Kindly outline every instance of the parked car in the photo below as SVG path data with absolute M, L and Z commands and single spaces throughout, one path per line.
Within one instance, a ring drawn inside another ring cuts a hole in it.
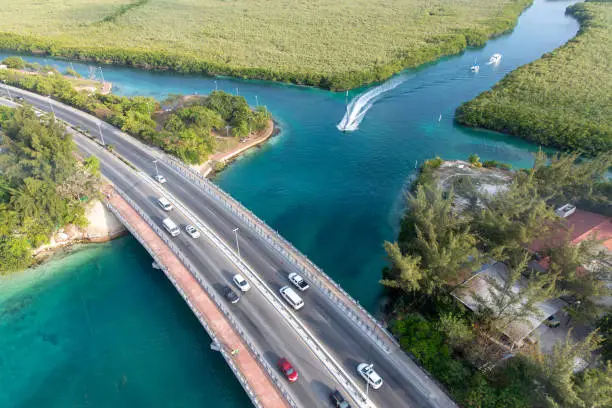
M 292 284 L 297 287 L 300 291 L 304 291 L 309 288 L 308 284 L 299 274 L 295 273 L 289 273 L 288 277 Z
M 281 358 L 278 362 L 278 367 L 283 373 L 285 375 L 289 382 L 296 382 L 298 378 L 298 373 L 294 368 L 288 361 L 286 358 Z
M 379 389 L 383 384 L 383 380 L 373 368 L 373 364 L 362 363 L 357 366 L 357 370 L 362 377 L 366 380 L 373 389 Z
M 559 326 L 560 325 L 560 321 L 553 315 L 551 315 L 548 319 L 544 321 L 544 324 L 549 327 L 551 328 L 555 328 Z
M 156 174 L 153 178 L 161 184 L 163 184 L 167 182 L 166 178 L 164 176 L 160 174 Z
M 351 408 L 350 405 L 343 396 L 338 390 L 334 390 L 330 395 L 330 399 L 334 407 L 339 408 Z
M 233 281 L 236 285 L 242 292 L 246 292 L 250 290 L 250 285 L 248 281 L 241 275 L 237 274 L 233 276 Z
M 196 239 L 200 237 L 200 232 L 192 225 L 190 224 L 185 226 L 185 230 L 192 238 Z
M 226 285 L 227 286 L 224 286 L 223 292 L 225 297 L 229 302 L 233 304 L 237 303 L 240 299 L 240 296 L 230 287 Z

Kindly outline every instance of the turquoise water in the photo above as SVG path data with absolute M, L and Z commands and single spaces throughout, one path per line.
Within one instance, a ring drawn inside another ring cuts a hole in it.
M 249 405 L 249 401 L 220 355 L 209 348 L 210 340 L 182 299 L 160 271 L 152 269 L 150 257 L 137 241 L 130 237 L 99 245 L 90 245 L 35 269 L 0 280 L 0 407 L 46 408 L 57 407 L 243 407 Z
M 577 23 L 563 14 L 569 2 L 539 0 L 523 14 L 514 33 L 492 40 L 488 45 L 399 75 L 395 80 L 404 82 L 375 101 L 356 132 L 342 133 L 335 128 L 345 112 L 345 96 L 320 90 L 254 81 L 243 81 L 146 72 L 117 67 L 103 67 L 105 79 L 114 83 L 116 93 L 126 95 L 150 95 L 162 100 L 169 93 L 207 93 L 216 87 L 245 96 L 252 105 L 256 99 L 271 110 L 283 132 L 266 145 L 243 156 L 219 176 L 215 181 L 274 227 L 323 268 L 369 309 L 376 313 L 380 294 L 378 280 L 386 259 L 381 243 L 395 238 L 403 204 L 404 189 L 415 174 L 415 165 L 438 154 L 447 159 L 464 158 L 475 152 L 483 159 L 493 159 L 529 167 L 536 146 L 512 137 L 456 127 L 451 120 L 455 107 L 498 82 L 505 74 L 566 42 L 577 32 Z M 39 307 L 34 300 L 21 306 L 22 313 L 36 316 L 43 309 L 52 316 L 44 325 L 52 332 L 61 329 L 74 336 L 72 346 L 53 350 L 35 329 L 16 334 L 24 326 L 19 315 L 9 314 L 0 327 L 0 342 L 20 356 L 23 371 L 10 382 L 11 398 L 31 396 L 30 387 L 52 381 L 46 392 L 54 389 L 57 406 L 138 406 L 147 404 L 157 406 L 206 405 L 204 398 L 221 393 L 215 407 L 245 406 L 246 399 L 218 356 L 208 351 L 208 337 L 160 274 L 150 270 L 150 260 L 131 238 L 97 248 L 97 266 L 91 267 L 93 261 L 80 253 L 48 267 L 58 269 L 58 273 L 40 283 L 24 285 L 21 295 L 28 299 L 46 298 Z M 54 298 L 78 283 L 76 289 L 98 307 L 77 307 L 68 294 L 59 301 Z M 93 372 L 79 363 L 99 347 L 106 353 Z M 84 309 L 90 312 L 89 321 L 109 329 L 107 334 L 93 337 L 88 331 Z M 0 378 L 14 369 L 16 362 L 2 355 Z M 35 407 L 41 400 L 17 399 L 12 406 Z M 504 56 L 498 68 L 485 64 L 494 52 Z M 64 70 L 66 62 L 27 57 L 41 63 L 51 63 Z M 476 76 L 469 69 L 476 57 L 482 68 Z M 60 377 L 69 377 L 78 384 L 60 387 Z M 156 286 L 155 303 L 143 287 Z M 133 260 L 129 266 L 112 266 L 125 257 Z M 114 324 L 108 322 L 122 313 L 131 317 Z M 86 75 L 87 65 L 74 63 L 74 68 Z M 40 364 L 53 356 L 58 365 Z M 114 283 L 111 293 L 99 288 Z M 351 99 L 365 90 L 351 91 Z M 52 397 L 42 392 L 39 398 Z M 124 370 L 128 382 L 123 385 Z

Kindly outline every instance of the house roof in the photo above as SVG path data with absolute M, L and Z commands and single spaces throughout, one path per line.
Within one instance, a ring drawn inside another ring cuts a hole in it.
M 535 240 L 527 247 L 530 251 L 537 253 L 547 248 L 554 248 L 562 245 L 567 238 L 573 244 L 577 244 L 586 239 L 595 237 L 602 242 L 603 247 L 609 251 L 612 251 L 612 218 L 586 211 L 577 209 L 574 213 L 565 218 L 561 219 L 554 224 L 552 233 L 549 236 Z
M 475 298 L 475 294 L 486 301 L 491 301 L 491 293 L 497 290 L 489 283 L 492 278 L 500 283 L 504 283 L 508 277 L 509 273 L 508 267 L 499 261 L 482 270 L 452 292 L 452 295 L 456 298 L 472 311 L 478 311 L 480 306 Z M 540 302 L 535 305 L 539 311 L 539 314 L 534 314 L 525 318 L 516 320 L 507 325 L 502 331 L 513 343 L 518 343 L 526 337 L 539 326 L 542 322 L 565 306 L 565 302 L 556 298 Z M 521 277 L 521 280 L 514 284 L 512 291 L 518 294 L 527 284 L 526 279 Z

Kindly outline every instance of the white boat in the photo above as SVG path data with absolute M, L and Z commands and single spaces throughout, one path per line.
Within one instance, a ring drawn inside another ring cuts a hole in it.
M 478 73 L 480 68 L 479 65 L 475 64 L 473 65 L 472 65 L 470 69 L 471 69 L 472 72 L 477 73 Z
M 496 53 L 492 55 L 489 60 L 489 64 L 496 64 L 500 62 L 502 57 L 502 55 L 498 53 Z

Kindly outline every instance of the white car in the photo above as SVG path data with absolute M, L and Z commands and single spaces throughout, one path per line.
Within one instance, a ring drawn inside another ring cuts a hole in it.
M 242 292 L 246 292 L 250 290 L 250 285 L 246 279 L 241 275 L 237 274 L 233 276 L 233 281 Z
M 309 288 L 308 284 L 299 274 L 295 273 L 289 273 L 288 277 L 292 284 L 297 287 L 300 291 L 304 291 Z
M 383 381 L 381 377 L 373 370 L 373 364 L 362 363 L 357 366 L 357 370 L 359 373 L 368 383 L 373 389 L 379 389 L 383 385 Z
M 165 211 L 170 211 L 174 208 L 170 201 L 165 197 L 162 197 L 158 198 L 158 205 Z
M 158 174 L 154 176 L 154 179 L 160 183 L 161 184 L 163 184 L 167 182 L 166 178 L 162 175 L 160 174 Z
M 185 226 L 185 230 L 192 238 L 196 239 L 200 237 L 200 232 L 192 225 L 187 225 Z

